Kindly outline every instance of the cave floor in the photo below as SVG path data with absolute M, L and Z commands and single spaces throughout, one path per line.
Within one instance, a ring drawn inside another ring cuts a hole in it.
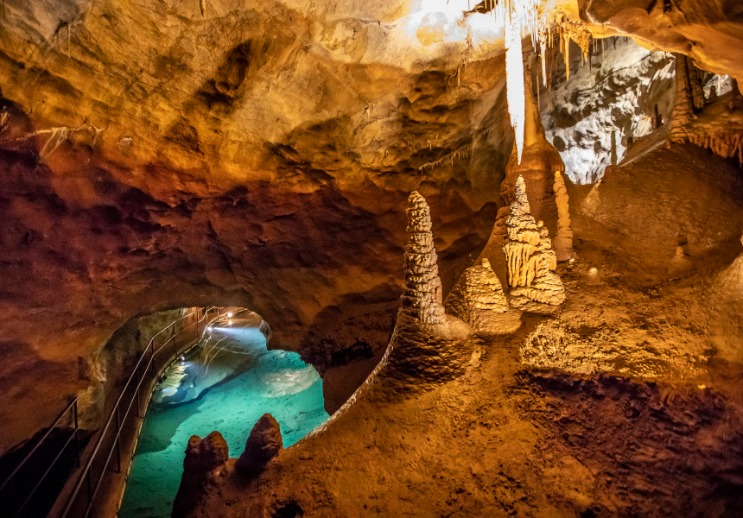
M 556 318 L 525 316 L 522 328 L 511 337 L 478 343 L 468 373 L 427 393 L 409 396 L 391 395 L 380 379 L 368 381 L 355 402 L 335 416 L 324 430 L 289 449 L 255 481 L 245 483 L 232 475 L 232 459 L 224 475 L 211 480 L 207 497 L 194 512 L 194 516 L 270 516 L 297 503 L 307 516 L 471 516 L 678 515 L 731 516 L 743 511 L 743 378 L 739 364 L 711 349 L 713 297 L 706 297 L 713 279 L 730 272 L 722 268 L 710 277 L 709 264 L 659 277 L 652 283 L 605 249 L 586 242 L 578 245 L 578 262 L 562 271 L 569 300 Z M 525 344 L 533 336 L 557 337 L 552 361 L 560 370 L 525 365 Z M 613 268 L 597 260 L 616 259 Z M 598 275 L 589 273 L 593 263 L 600 267 Z

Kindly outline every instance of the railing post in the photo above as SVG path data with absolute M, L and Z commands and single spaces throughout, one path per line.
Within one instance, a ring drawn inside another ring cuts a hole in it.
M 151 375 L 154 379 L 156 377 L 156 373 L 154 363 L 154 341 L 151 341 L 149 346 L 150 350 L 150 365 Z
M 121 427 L 120 412 L 120 408 L 121 407 L 117 406 L 116 411 L 116 425 L 117 423 L 116 430 L 117 430 L 116 435 L 117 463 L 117 473 L 121 473 Z
M 140 395 L 141 383 L 139 383 L 136 390 L 137 404 L 137 415 L 138 419 L 143 417 L 143 413 L 141 409 L 141 399 Z
M 87 502 L 87 507 L 91 507 L 92 505 L 92 488 L 91 471 L 93 470 L 88 470 L 86 474 L 87 482 L 87 497 L 88 495 Z
M 79 431 L 78 410 L 78 404 L 76 398 L 73 404 L 73 412 L 74 426 L 73 431 L 76 453 L 76 468 L 80 468 L 80 445 L 79 436 L 78 429 Z

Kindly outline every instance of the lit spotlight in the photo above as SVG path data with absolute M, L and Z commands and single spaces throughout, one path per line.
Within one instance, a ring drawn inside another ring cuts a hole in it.
M 228 312 L 227 315 L 228 318 L 230 318 L 234 315 L 233 314 L 232 312 Z

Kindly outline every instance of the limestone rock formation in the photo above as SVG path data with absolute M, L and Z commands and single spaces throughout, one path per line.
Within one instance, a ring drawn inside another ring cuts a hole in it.
M 668 118 L 673 101 L 674 61 L 670 53 L 650 51 L 625 38 L 605 38 L 596 44 L 600 51 L 591 58 L 591 65 L 582 66 L 578 54 L 572 58 L 572 69 L 569 82 L 559 69 L 554 72 L 548 94 L 542 96 L 541 115 L 547 141 L 554 144 L 566 166 L 564 172 L 573 184 L 587 184 L 600 180 L 615 154 L 618 162 L 627 155 L 630 138 L 637 140 L 650 132 L 652 126 L 641 114 L 655 114 L 655 120 Z M 533 210 L 535 200 L 532 193 L 528 191 Z M 536 219 L 547 219 L 533 212 Z M 548 224 L 551 234 L 555 235 L 552 227 Z
M 557 231 L 553 243 L 556 256 L 558 261 L 566 261 L 572 258 L 574 254 L 573 245 L 573 233 L 571 225 L 569 206 L 569 197 L 561 171 L 555 171 L 554 176 L 554 186 L 555 200 L 557 208 Z
M 548 230 L 536 222 L 531 215 L 523 178 L 519 177 L 516 182 L 515 198 L 511 206 L 511 213 L 507 220 L 507 229 L 508 241 L 503 248 L 506 258 L 512 306 L 534 312 L 551 312 L 565 300 L 565 290 L 559 277 L 555 272 L 557 258 L 552 248 Z
M 694 111 L 694 104 L 692 91 L 689 79 L 689 66 L 687 58 L 683 55 L 675 54 L 676 86 L 676 95 L 671 117 L 670 132 L 670 140 L 676 142 L 683 142 L 687 135 L 687 127 L 691 121 L 695 118 Z
M 676 54 L 676 93 L 670 127 L 669 143 L 682 144 L 688 142 L 707 149 L 724 158 L 736 158 L 743 165 L 743 108 L 737 100 L 739 94 L 735 81 L 732 81 L 732 91 L 729 95 L 726 109 L 720 110 L 720 102 L 705 106 L 705 97 L 699 81 L 699 72 L 686 56 Z
M 402 298 L 402 306 L 401 311 L 407 316 L 424 324 L 442 324 L 445 320 L 445 313 L 442 303 L 442 292 L 441 281 L 438 274 L 437 258 L 433 243 L 431 228 L 430 210 L 424 198 L 417 192 L 412 192 L 408 200 L 408 207 L 407 211 L 408 223 L 407 230 L 409 238 L 405 254 L 405 286 Z
M 408 221 L 407 230 L 409 238 L 405 254 L 405 284 L 394 332 L 384 361 L 387 367 L 385 375 L 398 383 L 392 383 L 392 388 L 404 391 L 419 390 L 454 378 L 463 372 L 471 352 L 465 343 L 470 331 L 469 326 L 457 318 L 446 314 L 442 305 L 441 282 L 438 273 L 437 258 L 431 231 L 430 209 L 424 198 L 416 191 L 408 197 Z
M 488 259 L 483 257 L 480 263 L 465 270 L 463 277 L 453 290 L 447 299 L 447 307 L 451 313 L 469 324 L 473 333 L 485 337 L 512 333 L 521 326 L 520 311 L 510 310 L 501 284 Z
M 525 125 L 524 150 L 520 162 L 514 145 L 506 167 L 506 177 L 501 185 L 501 199 L 504 205 L 510 205 L 514 198 L 515 180 L 521 175 L 524 180 L 526 189 L 532 204 L 532 213 L 536 219 L 546 221 L 550 229 L 556 230 L 556 212 L 553 188 L 553 176 L 555 171 L 565 172 L 565 166 L 556 148 L 546 140 L 545 133 L 538 108 L 532 92 L 532 84 L 529 73 L 525 79 Z
M 227 443 L 223 436 L 217 431 L 213 431 L 203 439 L 194 434 L 189 440 L 185 453 L 181 483 L 173 505 L 173 517 L 187 516 L 196 505 L 205 492 L 205 486 L 220 468 L 224 466 L 229 457 L 229 451 Z
M 255 424 L 246 442 L 245 450 L 241 455 L 235 465 L 236 471 L 247 477 L 251 477 L 260 473 L 272 459 L 279 455 L 283 448 L 283 442 L 279 423 L 276 420 L 271 414 L 266 413 Z
M 692 267 L 692 263 L 685 251 L 683 246 L 677 246 L 674 255 L 671 260 L 668 269 L 669 275 L 678 275 L 687 272 Z

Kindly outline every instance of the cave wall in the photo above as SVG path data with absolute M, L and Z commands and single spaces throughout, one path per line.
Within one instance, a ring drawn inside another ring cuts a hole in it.
M 565 62 L 558 57 L 552 61 L 553 69 L 549 88 L 540 84 L 541 113 L 547 139 L 555 146 L 565 164 L 566 174 L 573 183 L 582 184 L 593 183 L 601 179 L 607 166 L 612 165 L 612 152 L 616 154 L 617 163 L 624 158 L 629 144 L 655 130 L 653 120 L 656 106 L 665 124 L 669 121 L 674 95 L 674 60 L 671 54 L 660 51 L 648 51 L 627 38 L 613 37 L 594 43 L 588 61 L 584 60 L 579 49 L 574 43 L 570 61 L 570 78 L 566 79 Z M 612 132 L 615 143 L 612 148 Z
M 409 192 L 417 188 L 431 204 L 444 291 L 452 285 L 470 255 L 477 256 L 491 229 L 503 169 L 513 144 L 506 111 L 501 40 L 472 50 L 465 42 L 406 40 L 408 2 L 341 2 L 330 5 L 292 1 L 251 4 L 236 0 L 183 3 L 100 0 L 8 0 L 3 3 L 0 37 L 0 201 L 1 249 L 0 319 L 4 332 L 0 347 L 8 359 L 0 369 L 0 386 L 4 391 L 0 419 L 6 433 L 0 450 L 28 436 L 51 419 L 57 409 L 49 403 L 32 415 L 21 414 L 24 404 L 48 401 L 52 386 L 59 395 L 85 390 L 89 382 L 78 377 L 78 357 L 87 358 L 105 344 L 114 330 L 136 315 L 191 305 L 241 305 L 256 310 L 272 325 L 275 347 L 306 350 L 311 361 L 327 362 L 327 346 L 342 351 L 365 339 L 376 353 L 384 344 L 384 322 L 399 298 L 405 200 Z M 742 61 L 736 53 L 740 12 L 730 3 L 706 1 L 713 6 L 696 25 L 675 19 L 673 39 L 657 38 L 627 21 L 621 7 L 599 12 L 582 2 L 565 8 L 581 14 L 595 34 L 638 34 L 644 45 L 691 54 L 709 69 L 741 77 Z M 722 33 L 729 52 L 702 44 Z M 670 16 L 659 3 L 651 9 L 654 21 Z M 704 12 L 705 2 L 694 0 L 694 9 Z

